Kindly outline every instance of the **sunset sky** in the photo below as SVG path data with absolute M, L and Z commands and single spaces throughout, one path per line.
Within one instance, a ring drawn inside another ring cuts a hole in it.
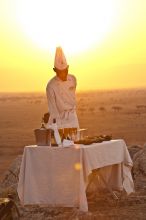
M 56 46 L 62 46 L 66 55 L 67 60 L 70 67 L 69 72 L 75 75 L 78 80 L 78 91 L 83 90 L 110 89 L 125 88 L 146 87 L 146 0 L 66 0 L 0 0 L 0 92 L 35 92 L 44 91 L 48 80 L 54 76 L 53 68 L 54 60 L 54 55 Z

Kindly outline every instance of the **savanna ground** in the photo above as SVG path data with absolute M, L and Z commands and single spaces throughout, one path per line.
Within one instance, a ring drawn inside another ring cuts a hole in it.
M 121 90 L 105 91 L 87 92 L 77 93 L 77 112 L 81 128 L 88 128 L 86 135 L 112 134 L 114 139 L 120 138 L 124 139 L 128 146 L 135 145 L 143 145 L 146 141 L 146 89 L 135 89 L 131 90 Z M 47 112 L 47 101 L 45 93 L 41 93 L 25 94 L 26 93 L 4 94 L 0 93 L 0 98 L 0 178 L 14 158 L 19 154 L 23 153 L 24 146 L 34 144 L 35 142 L 33 130 L 40 127 L 41 119 L 44 113 Z

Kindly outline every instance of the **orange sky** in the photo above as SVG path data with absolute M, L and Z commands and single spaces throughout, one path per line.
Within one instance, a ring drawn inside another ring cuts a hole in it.
M 83 0 L 74 1 L 70 0 L 71 6 L 63 0 L 63 4 L 59 8 L 62 14 L 55 13 L 58 9 L 57 0 L 48 0 L 37 1 L 31 0 L 0 0 L 0 92 L 25 92 L 34 91 L 32 92 L 44 91 L 48 80 L 55 75 L 52 70 L 53 64 L 54 54 L 50 48 L 52 47 L 55 51 L 55 43 L 54 39 L 64 43 L 65 52 L 70 68 L 70 73 L 75 74 L 78 80 L 78 91 L 85 90 L 144 87 L 146 87 L 146 0 L 104 0 L 104 6 L 100 4 L 98 0 L 83 1 Z M 47 17 L 50 9 L 51 17 Z M 83 4 L 87 2 L 87 7 Z M 41 8 L 41 4 L 46 6 Z M 43 18 L 43 12 L 45 15 Z

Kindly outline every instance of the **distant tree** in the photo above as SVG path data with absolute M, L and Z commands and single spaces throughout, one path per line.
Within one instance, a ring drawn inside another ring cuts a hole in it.
M 123 109 L 122 108 L 121 106 L 113 106 L 112 109 L 116 112 L 118 112 Z
M 94 107 L 90 107 L 89 110 L 90 112 L 94 112 L 95 110 L 95 108 Z
M 137 105 L 136 108 L 139 109 L 146 108 L 146 105 Z
M 35 100 L 34 103 L 36 104 L 40 104 L 41 102 L 41 100 Z
M 77 109 L 79 110 L 77 111 L 84 112 L 86 111 L 86 108 L 81 107 Z
M 106 108 L 102 106 L 100 108 L 99 106 L 99 110 L 102 112 L 105 112 L 106 110 Z

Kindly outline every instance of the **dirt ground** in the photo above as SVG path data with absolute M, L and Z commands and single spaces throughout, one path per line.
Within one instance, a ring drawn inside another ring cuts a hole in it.
M 87 92 L 77 93 L 77 111 L 81 129 L 82 128 L 88 128 L 86 135 L 112 134 L 114 139 L 120 138 L 124 139 L 128 146 L 135 145 L 143 145 L 146 141 L 146 134 L 145 136 L 146 128 L 146 89 L 134 89 L 132 90 L 122 90 Z M 35 144 L 35 142 L 33 130 L 40 127 L 41 119 L 44 113 L 48 111 L 47 101 L 45 93 L 26 94 L 24 93 L 17 93 L 13 94 L 0 94 L 0 178 L 12 161 L 18 154 L 22 154 L 25 145 Z

